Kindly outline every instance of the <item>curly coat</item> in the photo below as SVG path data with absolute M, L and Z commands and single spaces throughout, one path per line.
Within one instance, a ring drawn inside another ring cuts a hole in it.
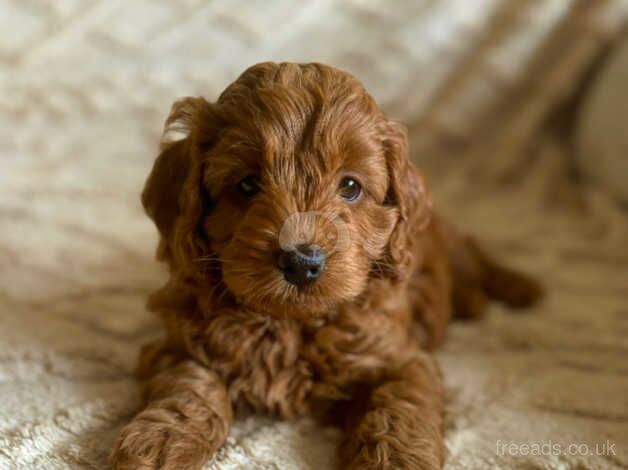
M 434 215 L 422 176 L 408 158 L 405 127 L 386 118 L 359 82 L 347 73 L 321 64 L 263 63 L 249 68 L 211 104 L 202 98 L 186 98 L 174 104 L 165 130 L 185 132 L 185 139 L 163 144 L 141 198 L 145 208 L 160 232 L 158 256 L 170 269 L 170 280 L 150 297 L 148 307 L 162 319 L 166 337 L 142 349 L 138 373 L 144 385 L 145 408 L 122 430 L 112 455 L 115 469 L 198 469 L 225 443 L 235 411 L 252 411 L 290 418 L 309 414 L 335 423 L 347 431 L 339 452 L 343 468 L 368 469 L 400 468 L 415 469 L 440 468 L 444 462 L 443 426 L 444 398 L 440 371 L 427 350 L 441 343 L 452 311 L 463 317 L 479 317 L 489 296 L 516 307 L 529 305 L 541 295 L 540 287 L 532 280 L 497 264 L 471 240 L 460 235 Z M 315 243 L 328 254 L 324 274 L 312 285 L 297 287 L 283 280 L 275 259 L 283 243 L 295 243 L 300 236 Z M 348 175 L 361 183 L 362 195 L 351 204 L 338 196 L 338 182 Z M 243 196 L 235 187 L 247 175 L 256 175 L 260 191 L 252 197 Z

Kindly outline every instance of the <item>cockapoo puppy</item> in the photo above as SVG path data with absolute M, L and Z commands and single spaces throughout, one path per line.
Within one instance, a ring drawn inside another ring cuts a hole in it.
M 532 304 L 542 293 L 536 282 L 497 263 L 468 238 L 461 236 L 434 214 L 423 178 L 408 157 L 405 127 L 387 118 L 357 80 L 341 70 L 320 64 L 262 63 L 249 68 L 212 103 L 202 98 L 185 98 L 175 103 L 166 122 L 166 133 L 183 132 L 185 139 L 163 144 L 142 194 L 143 205 L 161 233 L 157 257 L 168 264 L 170 280 L 150 297 L 148 307 L 163 320 L 165 338 L 142 349 L 138 371 L 143 384 L 145 407 L 122 431 L 111 455 L 116 469 L 200 469 L 224 443 L 236 412 L 253 411 L 288 418 L 311 415 L 342 427 L 346 434 L 339 451 L 342 469 L 433 469 L 442 467 L 445 455 L 443 440 L 444 393 L 439 369 L 427 350 L 439 344 L 452 313 L 466 317 L 479 317 L 488 297 L 518 308 Z

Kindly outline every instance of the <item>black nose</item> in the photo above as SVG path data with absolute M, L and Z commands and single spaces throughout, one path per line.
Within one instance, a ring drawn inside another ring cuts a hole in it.
M 278 265 L 287 281 L 297 286 L 303 286 L 316 280 L 325 268 L 325 254 L 317 245 L 309 244 L 303 244 L 289 250 L 282 250 L 278 259 Z

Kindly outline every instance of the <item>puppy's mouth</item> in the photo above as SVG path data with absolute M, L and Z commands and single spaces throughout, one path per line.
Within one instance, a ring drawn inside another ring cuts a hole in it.
M 223 276 L 225 287 L 242 307 L 273 316 L 289 317 L 318 317 L 331 309 L 336 305 L 338 292 L 329 286 L 325 275 L 327 266 L 322 262 L 306 262 L 293 253 L 288 253 L 281 256 L 277 266 L 254 270 L 240 270 L 234 267 L 224 269 Z

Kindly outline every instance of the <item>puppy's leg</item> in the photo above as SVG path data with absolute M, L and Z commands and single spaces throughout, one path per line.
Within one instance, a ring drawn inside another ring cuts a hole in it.
M 376 469 L 438 469 L 442 467 L 445 455 L 443 436 L 444 395 L 440 373 L 433 359 L 426 354 L 421 352 L 398 369 L 385 381 L 373 388 L 364 403 L 353 403 L 359 409 L 359 413 L 347 423 L 347 437 L 340 450 L 343 468 L 367 470 Z M 356 410 L 350 410 L 355 415 Z
M 500 301 L 512 308 L 524 308 L 532 305 L 542 298 L 544 292 L 540 283 L 533 278 L 525 274 L 503 265 L 483 251 L 479 245 L 472 240 L 469 240 L 470 249 L 475 252 L 476 257 L 480 260 L 484 268 L 483 289 L 490 298 Z
M 512 308 L 523 308 L 535 304 L 543 295 L 543 289 L 539 282 L 527 275 L 514 270 L 503 265 L 488 255 L 472 238 L 463 236 L 456 232 L 453 228 L 449 227 L 446 238 L 448 255 L 452 273 L 453 286 L 452 297 L 455 316 L 462 318 L 478 318 L 482 316 L 485 310 L 488 300 L 492 299 L 500 301 Z
M 195 362 L 188 360 L 164 367 L 147 381 L 145 392 L 147 405 L 122 431 L 112 453 L 113 466 L 117 469 L 137 469 L 144 470 L 163 469 L 167 470 L 182 469 L 200 469 L 204 464 L 223 444 L 228 434 L 232 416 L 232 412 L 225 387 L 216 374 Z

